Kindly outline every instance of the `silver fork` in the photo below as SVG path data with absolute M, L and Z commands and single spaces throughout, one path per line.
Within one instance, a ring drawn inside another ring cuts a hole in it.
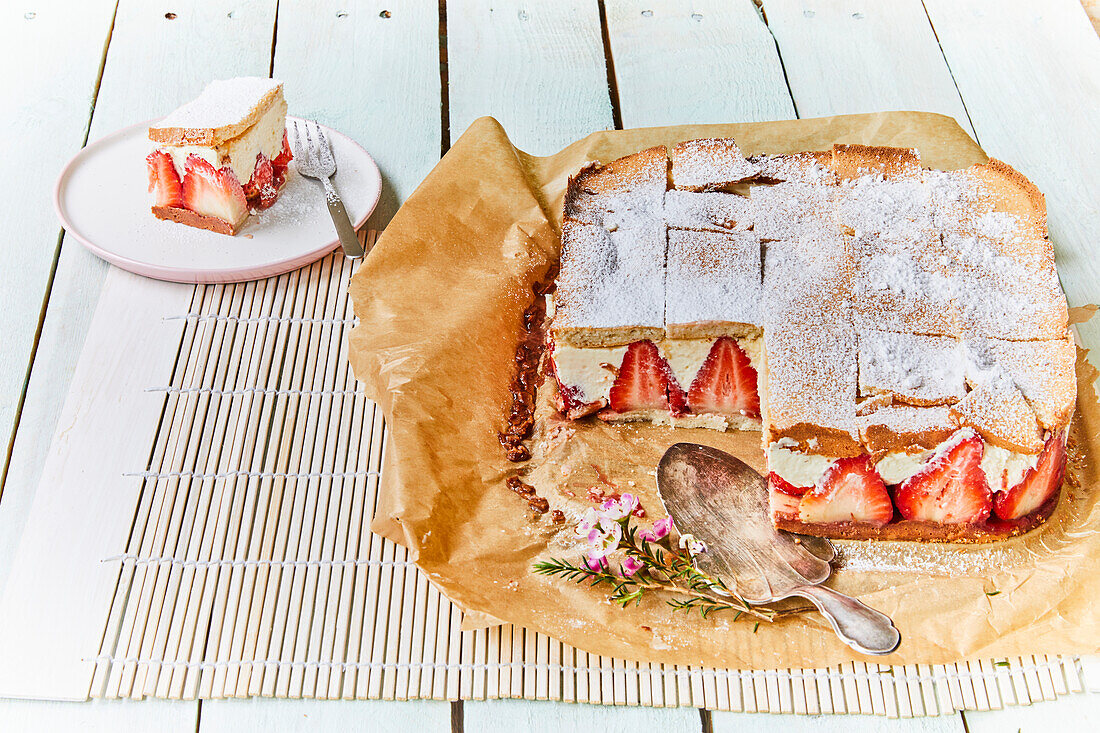
M 303 175 L 319 180 L 324 188 L 327 205 L 346 257 L 351 258 L 361 258 L 364 254 L 364 249 L 360 243 L 340 197 L 334 186 L 332 179 L 336 172 L 336 164 L 329 139 L 322 128 L 315 121 L 294 119 L 294 160 L 298 171 Z

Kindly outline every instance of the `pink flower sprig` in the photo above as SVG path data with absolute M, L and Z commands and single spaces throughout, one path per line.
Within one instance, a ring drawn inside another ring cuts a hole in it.
M 684 532 L 676 543 L 672 542 L 673 519 L 662 518 L 649 527 L 639 527 L 634 524 L 638 498 L 630 493 L 619 497 L 605 500 L 599 508 L 589 508 L 575 527 L 575 535 L 584 542 L 583 560 L 578 563 L 553 558 L 535 563 L 533 570 L 537 573 L 565 578 L 571 581 L 593 585 L 608 584 L 612 590 L 609 600 L 623 607 L 639 602 L 645 593 L 664 591 L 678 596 L 667 601 L 676 610 L 699 610 L 704 618 L 713 611 L 729 609 L 737 611 L 736 619 L 745 614 L 765 621 L 807 609 L 785 609 L 781 611 L 748 603 L 719 579 L 708 576 L 695 566 L 695 557 L 706 552 L 705 543 Z

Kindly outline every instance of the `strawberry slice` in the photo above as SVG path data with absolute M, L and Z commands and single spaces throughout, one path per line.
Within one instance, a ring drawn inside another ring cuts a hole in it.
M 281 169 L 285 170 L 288 164 L 293 158 L 288 141 L 288 137 L 285 129 L 284 132 L 281 151 L 271 163 L 277 171 Z
M 269 208 L 278 198 L 279 192 L 275 180 L 275 174 L 272 162 L 259 152 L 253 174 L 248 183 L 242 188 L 251 207 L 262 210 Z
M 996 493 L 993 500 L 993 510 L 997 517 L 1006 520 L 1014 520 L 1029 514 L 1038 509 L 1050 499 L 1060 488 L 1063 480 L 1066 460 L 1065 435 L 1059 432 L 1048 439 L 1035 467 L 1028 470 L 1021 481 L 1013 487 L 1005 491 Z
M 989 517 L 992 496 L 986 477 L 980 465 L 984 450 L 984 443 L 974 431 L 967 430 L 965 435 L 947 449 L 931 458 L 925 467 L 902 483 L 898 489 L 895 498 L 899 511 L 905 519 L 946 524 L 970 524 L 984 522 Z
M 149 181 L 149 192 L 156 191 L 155 198 L 155 206 L 182 208 L 184 204 L 182 185 L 171 156 L 163 151 L 157 150 L 147 155 L 147 162 Z
M 774 472 L 770 472 L 768 477 L 770 488 L 783 493 L 789 496 L 800 497 L 804 496 L 813 487 L 801 487 L 791 484 Z
M 183 180 L 183 200 L 186 207 L 201 215 L 215 217 L 229 223 L 235 227 L 246 219 L 249 212 L 248 205 L 243 188 L 230 168 L 226 167 L 216 171 L 209 162 L 193 154 L 188 156 L 185 166 L 185 174 Z
M 805 494 L 801 500 L 798 512 L 800 521 L 807 523 L 822 523 L 855 522 L 883 526 L 892 519 L 894 510 L 885 485 L 872 464 L 869 455 L 837 459 L 826 471 L 818 485 Z
M 617 412 L 648 409 L 666 409 L 677 415 L 685 413 L 686 397 L 674 377 L 668 364 L 652 341 L 644 340 L 631 343 L 628 347 L 618 374 L 610 390 L 609 399 L 611 408 Z
M 745 353 L 732 337 L 721 337 L 715 341 L 688 391 L 687 402 L 693 412 L 702 412 L 728 414 L 739 414 L 754 417 L 760 417 L 760 404 L 757 389 L 757 374 Z
M 798 487 L 791 484 L 772 471 L 768 476 L 769 486 L 769 505 L 773 517 L 780 517 L 794 520 L 798 517 L 800 501 L 803 495 L 810 490 L 810 487 Z

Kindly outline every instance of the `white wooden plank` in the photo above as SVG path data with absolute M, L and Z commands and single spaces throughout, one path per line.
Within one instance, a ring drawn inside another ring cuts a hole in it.
M 956 714 L 939 717 L 929 717 L 887 721 L 881 717 L 870 715 L 835 715 L 805 716 L 777 715 L 762 713 L 744 713 L 712 712 L 713 733 L 733 733 L 743 731 L 758 733 L 869 733 L 886 730 L 908 733 L 961 733 L 965 730 L 961 716 Z
M 148 456 L 151 436 L 162 409 L 165 395 L 142 391 L 143 386 L 164 380 L 173 367 L 179 326 L 164 322 L 163 317 L 186 310 L 193 288 L 180 285 L 170 286 L 116 270 L 108 280 L 85 345 L 94 356 L 79 363 L 43 473 L 0 605 L 0 659 L 21 660 L 20 664 L 0 665 L 0 693 L 5 696 L 80 699 L 86 697 L 106 615 L 118 575 L 118 567 L 100 561 L 123 551 L 142 479 L 122 475 L 142 468 Z M 144 352 L 144 359 L 134 359 L 133 354 Z
M 605 7 L 623 127 L 787 119 L 795 116 L 773 39 L 750 0 L 660 0 L 643 4 L 626 0 L 606 0 Z
M 408 0 L 399 3 L 371 0 L 350 3 L 340 0 L 306 0 L 280 4 L 274 75 L 283 80 L 291 113 L 320 121 L 347 134 L 365 147 L 379 165 L 383 178 L 382 198 L 366 227 L 381 230 L 401 203 L 439 160 L 441 146 L 438 5 L 435 0 Z
M 1095 235 L 1100 229 L 1100 182 L 1094 172 L 1100 168 L 1100 117 L 1096 113 L 1096 100 L 1100 98 L 1100 42 L 1078 1 L 1064 0 L 1037 3 L 1026 0 L 1009 0 L 992 5 L 974 0 L 926 0 L 927 10 L 983 148 L 991 155 L 1008 162 L 1029 177 L 1046 195 L 1050 230 L 1058 261 L 1060 277 L 1071 305 L 1100 302 L 1100 263 L 1095 256 Z M 1085 346 L 1100 347 L 1100 324 L 1095 320 L 1079 327 Z
M 195 702 L 168 701 L 148 701 L 140 703 L 114 700 L 95 700 L 84 702 L 66 702 L 33 700 L 0 700 L 0 716 L 5 733 L 69 733 L 74 730 L 83 733 L 116 733 L 120 731 L 156 730 L 160 733 L 192 733 L 198 729 L 199 707 Z
M 168 381 L 178 342 L 180 322 L 163 322 L 161 317 L 185 311 L 193 288 L 145 280 L 108 267 L 71 241 L 63 247 L 6 486 L 4 511 L 6 529 L 23 536 L 1 609 L 0 650 L 19 651 L 29 666 L 0 670 L 0 690 L 13 695 L 84 697 L 89 662 L 72 664 L 79 656 L 93 657 L 111 590 L 98 561 L 124 547 L 139 480 L 120 480 L 121 473 L 143 467 L 163 396 L 141 390 Z M 274 1 L 205 2 L 180 0 L 169 19 L 161 7 L 129 0 L 118 9 L 89 138 L 94 140 L 122 126 L 156 116 L 199 92 L 210 79 L 242 74 L 266 74 L 269 67 Z M 45 584 L 41 562 L 58 558 Z M 30 520 L 24 519 L 37 485 L 45 489 L 34 496 Z M 75 364 L 83 343 L 90 357 Z M 195 38 L 203 37 L 203 53 L 195 53 Z M 98 310 L 94 307 L 102 286 L 104 295 Z M 38 643 L 32 655 L 21 645 Z M 64 408 L 71 378 L 75 388 Z M 87 331 L 93 318 L 101 319 L 92 332 Z M 78 622 L 72 622 L 73 609 L 80 609 Z
M 900 0 L 886 4 L 861 2 L 857 0 L 767 0 L 764 4 L 767 22 L 776 40 L 799 116 L 810 117 L 894 110 L 920 110 L 950 115 L 969 131 L 968 117 L 920 0 Z M 837 62 L 823 63 L 826 58 Z
M 588 705 L 518 700 L 493 700 L 489 701 L 467 701 L 463 703 L 464 733 L 496 733 L 500 731 L 529 731 L 533 733 L 547 731 L 600 731 L 604 733 L 628 733 L 634 731 L 661 731 L 665 733 L 697 733 L 701 730 L 700 713 L 694 708 L 652 708 L 603 705 Z
M 596 130 L 613 128 L 613 123 L 597 0 L 561 0 L 551 3 L 532 3 L 519 0 L 452 0 L 447 3 L 447 44 L 449 115 L 452 142 L 479 116 L 491 115 L 501 123 L 516 146 L 536 155 L 548 155 Z
M 3 306 L 0 310 L 0 444 L 5 451 L 16 421 L 16 413 L 29 365 L 44 296 L 56 254 L 60 226 L 50 204 L 55 179 L 66 160 L 79 149 L 87 129 L 102 60 L 114 12 L 115 0 L 91 0 L 77 4 L 5 3 L 0 9 L 0 58 L 4 73 L 0 75 L 0 139 L 0 158 L 11 173 L 0 180 L 0 201 L 4 202 L 1 218 L 6 236 L 1 248 L 5 265 L 0 270 L 0 291 L 3 295 Z M 0 530 L 0 559 L 15 540 Z
M 1093 730 L 1100 728 L 1100 693 L 1076 693 L 1063 696 L 1054 701 L 1047 701 L 1025 706 L 1014 706 L 1000 710 L 962 713 L 969 733 L 996 733 L 1002 731 L 1017 731 L 1021 733 L 1044 733 L 1048 731 Z
M 451 729 L 449 703 L 441 701 L 427 701 L 415 703 L 368 701 L 255 699 L 251 700 L 216 700 L 203 702 L 200 733 L 238 733 L 242 731 L 278 731 L 282 733 L 311 733 L 364 730 L 381 733 L 406 733 L 411 730 L 420 733 L 448 733 Z

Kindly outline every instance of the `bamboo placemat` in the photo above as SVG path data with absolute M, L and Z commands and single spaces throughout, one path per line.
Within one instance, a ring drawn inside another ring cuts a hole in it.
M 588 654 L 540 634 L 510 626 L 460 632 L 461 614 L 408 559 L 405 549 L 369 532 L 386 433 L 382 415 L 358 387 L 346 360 L 347 334 L 354 320 L 346 289 L 355 265 L 336 253 L 308 267 L 267 281 L 196 287 L 189 312 L 168 317 L 184 322 L 174 369 L 162 384 L 144 385 L 144 390 L 163 394 L 164 408 L 145 464 L 128 473 L 142 481 L 125 552 L 102 559 L 118 576 L 95 666 L 92 694 L 104 697 L 212 698 L 258 696 L 364 699 L 476 699 L 514 697 L 611 704 L 703 707 L 720 710 L 807 713 L 862 713 L 906 717 L 1025 704 L 1086 688 L 1081 660 L 1067 657 L 1032 657 L 940 665 L 891 666 L 854 663 L 824 669 L 745 671 L 642 664 Z

